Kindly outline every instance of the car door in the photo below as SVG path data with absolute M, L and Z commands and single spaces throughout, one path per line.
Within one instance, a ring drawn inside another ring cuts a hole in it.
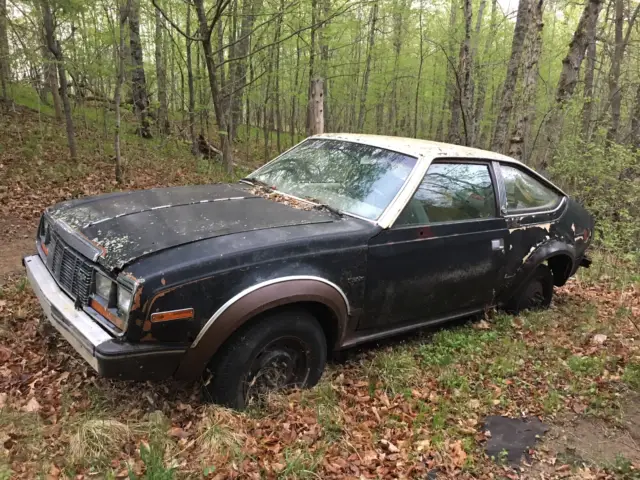
M 504 186 L 501 209 L 505 217 L 510 234 L 506 244 L 507 255 L 504 275 L 508 278 L 513 278 L 526 259 L 540 246 L 555 236 L 554 225 L 562 215 L 567 202 L 565 196 L 552 185 L 531 171 L 517 164 L 507 164 L 500 162 L 494 162 L 494 168 L 499 182 Z
M 446 159 L 433 162 L 415 193 L 392 227 L 381 232 L 370 241 L 364 319 L 359 328 L 367 329 L 430 321 L 477 311 L 492 303 L 505 258 L 505 243 L 508 233 L 505 219 L 500 217 L 495 176 L 491 162 Z

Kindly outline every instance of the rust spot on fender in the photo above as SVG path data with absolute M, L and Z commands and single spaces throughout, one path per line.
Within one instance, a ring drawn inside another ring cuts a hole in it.
M 164 277 L 161 279 L 161 283 L 163 286 L 166 285 L 166 281 Z
M 152 325 L 150 321 L 146 319 L 143 325 L 143 331 L 145 332 L 149 332 L 151 329 Z
M 141 307 L 141 295 L 143 290 L 143 286 L 141 284 L 137 289 L 134 295 L 133 303 L 132 304 L 131 311 L 139 310 Z

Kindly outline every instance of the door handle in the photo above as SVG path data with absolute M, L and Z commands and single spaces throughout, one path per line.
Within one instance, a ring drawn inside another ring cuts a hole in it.
M 504 252 L 505 251 L 504 240 L 505 239 L 493 239 L 491 242 L 492 249 L 493 251 L 497 251 Z

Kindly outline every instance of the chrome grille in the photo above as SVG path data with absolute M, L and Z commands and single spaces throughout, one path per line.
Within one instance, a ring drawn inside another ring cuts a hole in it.
M 73 298 L 82 305 L 87 305 L 90 293 L 92 277 L 92 267 L 84 258 L 77 254 L 69 247 L 65 245 L 57 235 L 52 235 L 51 243 L 49 247 L 53 254 L 49 267 L 54 277 L 62 288 Z

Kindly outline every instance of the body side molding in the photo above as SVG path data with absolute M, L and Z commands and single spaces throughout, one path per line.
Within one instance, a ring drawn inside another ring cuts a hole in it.
M 262 282 L 245 289 L 224 303 L 208 320 L 186 353 L 176 373 L 176 377 L 186 379 L 195 379 L 200 375 L 213 355 L 232 334 L 246 322 L 257 315 L 272 308 L 289 304 L 303 302 L 312 302 L 324 304 L 331 311 L 337 322 L 336 345 L 340 344 L 345 334 L 350 307 L 347 297 L 338 285 L 322 277 L 302 275 L 296 275 L 276 278 Z

